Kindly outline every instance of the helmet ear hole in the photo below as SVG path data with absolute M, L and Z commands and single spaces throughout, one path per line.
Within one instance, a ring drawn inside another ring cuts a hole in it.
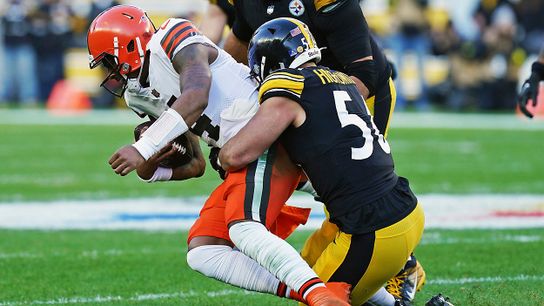
M 128 43 L 127 48 L 127 52 L 133 52 L 135 49 L 135 44 L 134 40 L 132 40 Z

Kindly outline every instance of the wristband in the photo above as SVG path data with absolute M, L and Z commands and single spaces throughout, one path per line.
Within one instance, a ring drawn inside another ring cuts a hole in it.
M 188 127 L 186 123 L 179 113 L 173 109 L 170 108 L 162 113 L 160 117 L 143 133 L 141 138 L 135 143 L 132 146 L 147 160 L 156 153 L 158 152 L 170 142 L 178 136 L 188 131 Z
M 167 181 L 171 179 L 173 174 L 173 170 L 171 168 L 159 167 L 155 170 L 155 171 L 151 178 L 147 179 L 147 180 L 142 178 L 138 176 L 141 180 L 145 182 L 150 183 L 158 181 Z

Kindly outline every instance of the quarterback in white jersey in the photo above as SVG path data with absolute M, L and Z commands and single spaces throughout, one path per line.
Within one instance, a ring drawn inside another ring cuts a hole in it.
M 250 78 L 248 67 L 238 63 L 227 53 L 211 42 L 207 37 L 200 35 L 191 23 L 184 19 L 171 18 L 167 20 L 163 24 L 152 37 L 147 46 L 147 52 L 143 67 L 138 82 L 132 81 L 133 83 L 125 93 L 125 99 L 129 107 L 139 113 L 153 113 L 154 117 L 158 118 L 162 112 L 168 109 L 168 101 L 174 101 L 181 95 L 180 86 L 180 75 L 175 69 L 172 63 L 173 58 L 184 48 L 192 44 L 199 44 L 207 46 L 216 50 L 218 56 L 208 65 L 211 73 L 211 82 L 207 106 L 200 117 L 193 126 L 191 130 L 211 146 L 218 146 L 219 136 L 219 130 L 224 130 L 230 128 L 233 121 L 248 119 L 254 114 L 258 106 L 257 97 L 258 93 L 255 82 Z M 147 109 L 148 103 L 140 103 L 142 94 L 158 95 L 162 103 L 159 109 Z M 228 126 L 219 128 L 221 124 L 221 112 Z M 147 89 L 140 87 L 142 84 L 149 84 Z M 241 118 L 232 118 L 237 114 Z M 235 129 L 240 129 L 237 124 Z M 226 134 L 232 135 L 230 131 Z
M 122 5 L 107 10 L 95 19 L 89 28 L 88 43 L 92 68 L 102 64 L 111 72 L 102 85 L 111 91 L 124 96 L 131 108 L 141 115 L 146 114 L 157 119 L 142 135 L 136 143 L 122 147 L 108 161 L 117 174 L 126 175 L 143 164 L 176 137 L 190 130 L 212 145 L 218 146 L 236 132 L 257 110 L 257 91 L 246 67 L 237 63 L 227 54 L 202 35 L 189 21 L 182 19 L 169 19 L 156 31 L 144 12 L 137 7 Z M 332 289 L 343 295 L 346 301 L 349 291 L 345 284 L 324 284 L 293 248 L 279 237 L 287 236 L 297 223 L 304 222 L 308 211 L 286 209 L 285 203 L 294 190 L 300 178 L 300 169 L 291 163 L 281 147 L 273 147 L 258 160 L 239 171 L 229 173 L 226 179 L 210 196 L 189 234 L 188 264 L 194 269 L 208 276 L 248 289 L 289 297 L 314 305 L 321 305 L 326 301 L 338 299 Z M 247 256 L 232 248 L 233 244 Z

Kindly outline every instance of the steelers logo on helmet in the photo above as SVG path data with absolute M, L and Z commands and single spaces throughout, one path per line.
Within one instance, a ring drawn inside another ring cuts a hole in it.
M 253 76 L 261 83 L 268 75 L 277 70 L 287 68 L 297 68 L 309 61 L 317 63 L 321 60 L 321 53 L 316 43 L 314 38 L 304 23 L 294 18 L 283 17 L 271 20 L 260 26 L 255 32 L 249 44 L 248 57 Z
M 292 15 L 297 17 L 302 15 L 305 11 L 305 8 L 301 0 L 292 0 L 289 4 L 289 10 Z

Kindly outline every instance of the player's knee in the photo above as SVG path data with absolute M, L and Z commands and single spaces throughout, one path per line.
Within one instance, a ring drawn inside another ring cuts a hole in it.
M 243 244 L 249 240 L 254 241 L 255 237 L 258 237 L 258 233 L 262 231 L 267 231 L 266 227 L 262 224 L 257 222 L 251 221 L 240 221 L 233 224 L 229 226 L 229 235 L 234 244 L 240 248 L 242 243 Z
M 229 253 L 232 249 L 231 247 L 224 245 L 209 245 L 205 246 L 201 246 L 191 249 L 187 254 L 187 263 L 190 268 L 207 276 L 212 276 L 213 272 L 217 268 L 216 266 L 221 263 L 221 260 L 228 251 Z

